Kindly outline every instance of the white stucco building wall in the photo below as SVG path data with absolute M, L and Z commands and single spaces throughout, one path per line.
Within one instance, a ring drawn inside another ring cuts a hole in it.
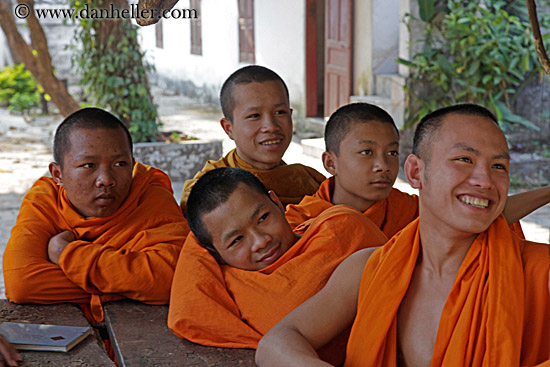
M 247 64 L 239 62 L 238 0 L 201 0 L 202 55 L 191 55 L 190 19 L 162 19 L 163 37 L 163 48 L 156 48 L 155 26 L 140 27 L 142 46 L 157 70 L 151 81 L 160 86 L 217 105 L 219 90 L 224 80 L 234 71 Z M 255 63 L 274 69 L 288 85 L 295 123 L 299 126 L 306 118 L 306 15 L 306 0 L 254 0 L 254 31 Z M 353 0 L 351 94 L 361 96 L 376 93 L 375 83 L 377 74 L 398 73 L 397 61 L 400 44 L 406 42 L 400 34 L 403 3 L 412 0 Z M 181 9 L 190 9 L 190 0 L 180 0 L 175 6 Z M 317 35 L 320 43 L 325 35 Z M 323 6 L 323 1 L 319 0 L 317 6 Z
M 238 15 L 237 1 L 217 0 L 202 1 L 201 2 L 202 41 L 202 55 L 191 55 L 190 19 L 163 19 L 163 48 L 156 48 L 155 26 L 140 27 L 143 48 L 148 58 L 156 67 L 156 76 L 152 81 L 158 85 L 214 104 L 218 103 L 219 90 L 224 80 L 234 71 L 248 64 L 239 62 Z M 265 0 L 254 2 L 254 30 L 256 63 L 273 69 L 284 79 L 289 88 L 291 103 L 297 117 L 303 114 L 305 103 L 305 6 L 303 1 L 283 0 L 274 2 Z M 189 0 L 180 0 L 175 6 L 182 9 L 189 9 Z

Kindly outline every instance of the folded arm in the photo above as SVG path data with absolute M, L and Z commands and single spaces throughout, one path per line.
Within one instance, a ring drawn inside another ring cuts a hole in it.
M 370 255 L 375 249 L 366 249 L 353 254 L 340 264 L 322 290 L 293 311 L 271 329 L 260 341 L 256 355 L 256 362 L 260 367 L 281 366 L 330 366 L 325 362 L 321 361 L 315 351 L 334 338 L 351 325 L 355 317 L 359 290 L 363 269 Z
M 49 224 L 46 220 L 34 221 L 31 216 L 26 216 L 26 210 L 22 209 L 21 219 L 12 230 L 11 236 L 5 251 L 3 259 L 3 268 L 7 299 L 13 302 L 20 303 L 34 302 L 39 303 L 50 303 L 73 302 L 77 303 L 88 302 L 90 297 L 89 293 L 70 280 L 57 265 L 49 261 L 47 250 L 49 239 L 54 235 L 56 230 L 53 224 Z
M 59 266 L 69 279 L 89 293 L 114 293 L 132 299 L 154 304 L 168 304 L 172 277 L 185 236 L 183 223 L 160 218 L 153 228 L 143 230 L 138 232 L 127 242 L 123 244 L 97 243 L 78 240 L 69 243 L 64 249 L 59 258 Z

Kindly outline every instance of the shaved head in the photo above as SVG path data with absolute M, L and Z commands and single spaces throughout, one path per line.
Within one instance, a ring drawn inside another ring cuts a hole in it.
M 399 136 L 399 133 L 391 116 L 385 111 L 379 107 L 368 103 L 353 103 L 341 107 L 332 114 L 325 128 L 325 143 L 327 152 L 332 152 L 338 156 L 341 142 L 345 139 L 354 124 L 376 121 L 392 125 Z
M 493 121 L 497 127 L 499 127 L 498 122 L 494 114 L 487 109 L 481 106 L 473 104 L 460 104 L 439 109 L 425 116 L 416 127 L 413 144 L 413 154 L 423 159 L 424 161 L 429 162 L 431 156 L 431 151 L 429 148 L 434 141 L 435 132 L 439 131 L 445 120 L 445 117 L 451 114 L 457 114 L 475 116 L 485 117 Z

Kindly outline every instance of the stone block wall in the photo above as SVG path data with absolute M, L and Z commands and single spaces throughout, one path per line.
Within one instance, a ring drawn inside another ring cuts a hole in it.
M 138 143 L 134 144 L 134 158 L 140 162 L 160 169 L 169 175 L 173 182 L 184 181 L 191 178 L 203 167 L 207 160 L 218 160 L 222 155 L 222 142 L 219 140 L 198 140 L 179 143 Z

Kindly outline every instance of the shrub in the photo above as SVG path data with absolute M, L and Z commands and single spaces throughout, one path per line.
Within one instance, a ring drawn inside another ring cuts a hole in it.
M 543 72 L 536 57 L 536 53 L 528 21 L 510 13 L 513 11 L 521 15 L 525 7 L 525 3 L 483 0 L 472 1 L 448 0 L 447 11 L 443 17 L 434 16 L 433 7 L 427 7 L 421 14 L 424 20 L 430 18 L 425 28 L 422 51 L 413 56 L 411 61 L 399 59 L 398 62 L 410 66 L 412 83 L 406 87 L 409 98 L 407 126 L 417 123 L 422 116 L 435 109 L 452 104 L 469 102 L 483 105 L 496 113 L 502 128 L 506 131 L 514 124 L 521 124 L 530 128 L 539 129 L 535 124 L 512 112 L 511 105 L 516 95 L 530 78 Z
M 42 87 L 38 84 L 30 72 L 26 69 L 23 63 L 5 67 L 0 73 L 0 103 L 7 105 L 11 111 L 23 112 L 39 106 L 40 102 L 40 95 L 43 91 Z

